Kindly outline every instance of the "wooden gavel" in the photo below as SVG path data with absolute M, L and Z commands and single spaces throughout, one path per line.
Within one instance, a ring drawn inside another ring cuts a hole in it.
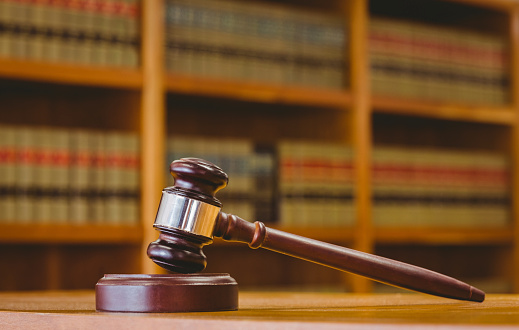
M 160 233 L 159 238 L 150 244 L 147 251 L 148 256 L 156 263 L 167 270 L 188 274 L 202 271 L 206 265 L 206 258 L 202 250 L 203 246 L 211 243 L 214 236 L 230 241 L 246 242 L 251 248 L 263 248 L 340 270 L 360 275 L 379 282 L 411 290 L 454 299 L 482 302 L 486 296 L 483 291 L 453 278 L 422 268 L 401 262 L 295 235 L 266 227 L 262 222 L 251 223 L 240 218 L 220 211 L 222 204 L 215 196 L 216 192 L 225 187 L 228 182 L 227 174 L 210 162 L 195 158 L 184 158 L 171 163 L 170 171 L 175 180 L 174 186 L 164 189 L 154 226 Z

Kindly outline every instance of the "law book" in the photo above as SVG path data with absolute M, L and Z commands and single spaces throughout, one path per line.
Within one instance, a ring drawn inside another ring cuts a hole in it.
M 15 190 L 16 184 L 16 140 L 15 142 L 16 136 L 15 127 L 8 125 L 0 125 L 0 208 L 1 212 L 0 217 L 0 222 L 13 222 L 16 218 Z
M 61 129 L 51 128 L 48 133 L 51 147 L 50 152 L 50 174 L 51 180 L 50 185 L 50 195 L 52 200 L 50 206 L 50 220 L 54 222 L 63 224 L 70 222 L 70 213 L 69 209 L 70 203 L 70 151 L 70 130 L 66 129 Z
M 106 171 L 106 160 L 107 156 L 106 149 L 105 134 L 100 131 L 92 131 L 88 133 L 91 135 L 89 142 L 92 143 L 90 147 L 92 151 L 90 164 L 92 168 L 90 180 L 92 181 L 92 186 L 90 205 L 90 220 L 94 223 L 104 223 L 107 221 L 106 216 L 106 210 L 107 202 L 106 197 L 107 181 L 108 179 Z
M 31 223 L 35 217 L 35 187 L 36 175 L 35 138 L 34 130 L 29 127 L 19 127 L 15 132 L 16 163 L 15 178 L 15 192 L 16 196 L 15 201 L 15 221 L 18 223 Z
M 138 221 L 138 205 L 139 201 L 138 196 L 139 178 L 138 171 L 139 167 L 138 156 L 138 140 L 136 135 L 122 132 L 110 132 L 105 134 L 105 151 L 106 155 L 105 164 L 105 183 L 104 192 L 105 200 L 105 222 L 113 224 L 136 224 Z
M 69 191 L 69 220 L 71 224 L 84 224 L 89 223 L 92 219 L 90 212 L 92 208 L 92 199 L 94 190 L 93 171 L 92 161 L 93 162 L 94 147 L 91 141 L 92 137 L 89 131 L 82 129 L 74 129 L 70 134 L 70 151 L 71 155 L 69 177 L 70 186 Z
M 122 152 L 122 158 L 120 162 L 120 167 L 122 178 L 122 205 L 121 222 L 130 225 L 135 225 L 139 223 L 140 215 L 140 197 L 140 174 L 140 147 L 138 135 L 134 133 L 127 133 L 123 135 Z
M 122 193 L 124 185 L 124 176 L 121 168 L 123 155 L 122 154 L 123 140 L 124 138 L 121 132 L 109 132 L 104 135 L 103 140 L 103 151 L 104 157 L 103 172 L 104 184 L 101 189 L 104 203 L 104 210 L 103 221 L 107 223 L 115 224 L 122 221 L 122 214 L 124 205 Z
M 53 215 L 51 211 L 51 206 L 56 196 L 53 196 L 52 186 L 53 180 L 57 180 L 53 175 L 53 166 L 51 158 L 51 154 L 53 148 L 50 129 L 43 127 L 36 128 L 32 128 L 31 134 L 33 137 L 33 141 L 32 146 L 34 154 L 33 179 L 31 184 L 32 188 L 31 194 L 34 200 L 34 212 L 32 220 L 39 223 L 47 223 L 51 222 Z

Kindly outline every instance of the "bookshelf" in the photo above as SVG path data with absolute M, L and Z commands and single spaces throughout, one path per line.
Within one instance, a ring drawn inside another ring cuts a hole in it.
M 138 66 L 105 64 L 0 56 L 0 100 L 3 106 L 17 111 L 0 111 L 0 125 L 129 132 L 140 136 L 140 222 L 136 225 L 25 223 L 0 223 L 0 262 L 3 269 L 9 269 L 8 281 L 0 286 L 1 290 L 83 288 L 92 287 L 103 272 L 122 273 L 152 273 L 161 271 L 145 256 L 146 246 L 158 236 L 152 227 L 161 191 L 166 183 L 166 144 L 169 136 L 245 139 L 274 148 L 282 141 L 289 140 L 344 144 L 353 149 L 355 223 L 329 228 L 322 226 L 284 226 L 274 223 L 274 227 L 298 234 L 416 263 L 449 273 L 440 259 L 449 257 L 449 248 L 455 251 L 449 264 L 458 262 L 466 266 L 467 271 L 457 268 L 451 274 L 461 278 L 504 282 L 505 291 L 518 292 L 519 286 L 518 177 L 514 164 L 518 161 L 519 129 L 517 91 L 519 48 L 519 6 L 515 1 L 449 0 L 392 1 L 340 0 L 323 3 L 316 1 L 252 1 L 253 6 L 273 5 L 280 14 L 308 9 L 341 18 L 345 25 L 346 41 L 342 85 L 333 88 L 242 77 L 222 77 L 170 71 L 167 66 L 168 51 L 164 45 L 171 27 L 158 17 L 164 17 L 169 2 L 143 0 L 138 11 L 140 58 Z M 474 151 L 496 152 L 510 158 L 509 210 L 511 221 L 504 227 L 480 228 L 448 226 L 418 227 L 381 227 L 373 222 L 375 183 L 372 171 L 374 153 L 386 143 L 405 149 L 429 147 Z M 449 28 L 478 34 L 482 22 L 490 34 L 506 40 L 509 69 L 506 101 L 494 104 L 380 94 L 371 83 L 375 72 L 370 66 L 370 22 L 379 17 L 442 30 Z M 251 287 L 271 286 L 330 287 L 367 293 L 375 289 L 372 283 L 359 277 L 353 277 L 265 252 L 249 251 L 233 244 L 229 245 L 218 242 L 207 248 L 209 271 L 231 272 L 239 282 Z M 36 280 L 21 260 L 26 260 L 43 268 L 45 276 Z M 476 270 L 477 253 L 495 270 Z M 262 267 L 252 265 L 250 259 L 259 260 Z M 418 257 L 421 253 L 431 260 L 424 262 Z M 117 44 L 134 45 L 129 40 Z M 248 266 L 238 270 L 236 263 Z M 90 270 L 81 275 L 82 267 Z

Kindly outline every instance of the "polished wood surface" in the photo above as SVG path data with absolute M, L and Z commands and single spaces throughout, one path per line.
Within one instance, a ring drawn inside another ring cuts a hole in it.
M 407 294 L 351 294 L 335 293 L 241 292 L 239 298 L 239 310 L 227 312 L 163 314 L 111 313 L 95 312 L 95 297 L 93 291 L 69 292 L 57 292 L 0 293 L 0 328 L 5 329 L 48 329 L 52 328 L 97 329 L 184 329 L 189 327 L 211 329 L 370 329 L 378 328 L 389 329 L 425 328 L 458 329 L 496 329 L 519 328 L 519 295 L 490 295 L 484 303 L 461 302 L 413 293 Z

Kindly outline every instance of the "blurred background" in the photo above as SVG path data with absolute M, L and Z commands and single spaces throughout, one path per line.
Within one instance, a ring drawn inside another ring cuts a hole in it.
M 489 292 L 519 292 L 518 160 L 519 4 L 513 0 L 303 0 L 56 0 L 50 1 L 0 0 L 0 290 L 92 289 L 105 273 L 163 273 L 146 256 L 147 245 L 158 237 L 153 225 L 162 189 L 174 183 L 168 171 L 169 162 L 184 157 L 200 157 L 216 163 L 230 176 L 229 186 L 218 194 L 224 211 L 286 231 L 415 264 L 464 280 Z M 208 258 L 207 272 L 227 272 L 237 280 L 241 289 L 373 292 L 398 290 L 368 280 L 267 251 L 251 250 L 245 245 L 217 241 L 203 249 Z

